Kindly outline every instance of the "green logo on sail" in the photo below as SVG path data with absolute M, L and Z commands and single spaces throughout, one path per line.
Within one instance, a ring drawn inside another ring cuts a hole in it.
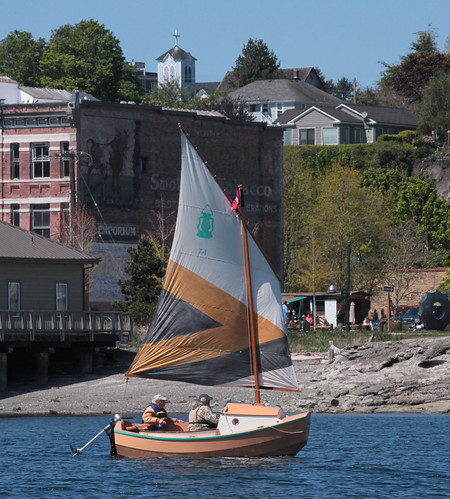
M 198 233 L 197 231 L 197 236 L 201 238 L 211 238 L 213 237 L 212 233 L 214 228 L 214 222 L 212 209 L 210 207 L 208 203 L 203 209 L 199 218 L 197 227 Z

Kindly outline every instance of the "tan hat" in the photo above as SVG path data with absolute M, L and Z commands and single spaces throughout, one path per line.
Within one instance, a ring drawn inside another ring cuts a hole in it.
M 154 396 L 153 399 L 155 402 L 162 401 L 168 401 L 168 398 L 161 394 L 158 394 Z

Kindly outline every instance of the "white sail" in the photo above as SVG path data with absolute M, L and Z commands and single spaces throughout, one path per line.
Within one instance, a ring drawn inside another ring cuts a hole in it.
M 233 212 L 230 199 L 184 134 L 181 133 L 182 162 L 179 203 L 175 233 L 162 295 L 157 312 L 140 352 L 130 369 L 128 374 L 214 385 L 254 386 L 248 330 L 246 282 L 241 218 Z M 260 388 L 298 389 L 287 341 L 282 313 L 279 281 L 253 238 L 248 233 L 250 268 L 254 306 Z

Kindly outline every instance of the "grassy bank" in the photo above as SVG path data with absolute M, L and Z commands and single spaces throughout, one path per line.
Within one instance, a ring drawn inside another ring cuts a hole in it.
M 344 330 L 317 329 L 314 333 L 313 329 L 307 332 L 298 332 L 288 331 L 288 342 L 292 353 L 301 352 L 324 352 L 328 351 L 331 340 L 339 348 L 367 342 L 372 334 L 374 334 L 374 341 L 393 341 L 413 338 L 426 337 L 449 336 L 450 332 L 446 331 L 441 332 L 435 331 L 417 331 L 409 330 L 401 332 L 396 331 L 390 332 L 360 330 L 347 332 Z

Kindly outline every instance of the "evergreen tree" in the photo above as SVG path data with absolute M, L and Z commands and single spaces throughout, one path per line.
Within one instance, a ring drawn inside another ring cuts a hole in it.
M 125 267 L 125 271 L 131 278 L 118 281 L 121 292 L 125 298 L 123 302 L 114 302 L 113 306 L 119 310 L 132 313 L 134 321 L 139 325 L 144 325 L 149 323 L 154 312 L 162 287 L 162 279 L 165 273 L 165 262 L 158 256 L 158 252 L 154 242 L 150 239 L 146 237 L 141 237 L 136 248 L 130 247 L 127 251 L 130 257 Z
M 250 38 L 247 43 L 243 48 L 242 53 L 236 60 L 234 70 L 232 83 L 235 88 L 239 88 L 259 79 L 265 79 L 282 78 L 283 76 L 277 56 L 268 47 L 261 39 L 254 39 Z

